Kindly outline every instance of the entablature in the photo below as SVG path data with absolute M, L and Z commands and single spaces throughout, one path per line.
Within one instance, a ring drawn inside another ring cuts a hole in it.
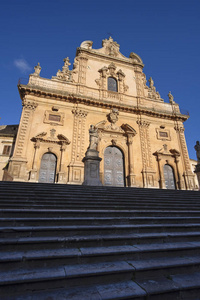
M 88 106 L 92 106 L 109 109 L 116 108 L 120 111 L 137 114 L 141 114 L 149 116 L 157 117 L 158 118 L 169 119 L 184 122 L 190 117 L 188 115 L 184 115 L 179 112 L 179 110 L 170 109 L 171 104 L 165 103 L 161 103 L 160 110 L 156 108 L 156 104 L 153 108 L 151 107 L 145 107 L 145 105 L 140 103 L 136 97 L 134 102 L 127 104 L 123 103 L 118 101 L 118 102 L 109 101 L 104 99 L 99 99 L 96 97 L 81 95 L 75 92 L 73 93 L 62 91 L 51 90 L 46 88 L 39 88 L 28 85 L 18 85 L 18 87 L 22 101 L 23 101 L 24 97 L 28 95 L 32 95 L 39 98 L 44 98 L 61 101 L 74 103 L 87 105 Z

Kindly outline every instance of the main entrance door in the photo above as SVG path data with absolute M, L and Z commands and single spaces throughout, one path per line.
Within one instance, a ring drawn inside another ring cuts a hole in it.
M 165 185 L 167 189 L 175 189 L 175 185 L 174 174 L 173 169 L 170 165 L 166 164 L 165 166 L 164 164 L 164 171 Z
M 57 159 L 55 155 L 51 153 L 45 153 L 42 158 L 41 163 L 40 169 L 39 182 L 48 183 L 54 183 L 55 179 L 55 173 L 56 169 Z
M 123 187 L 124 185 L 124 162 L 123 155 L 122 151 L 118 148 L 113 146 L 110 146 L 105 149 L 104 156 L 104 185 L 109 186 L 119 186 Z

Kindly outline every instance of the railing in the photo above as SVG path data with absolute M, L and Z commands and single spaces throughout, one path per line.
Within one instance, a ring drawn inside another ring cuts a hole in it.
M 184 109 L 180 108 L 180 113 L 184 115 L 188 115 L 189 117 L 189 111 Z

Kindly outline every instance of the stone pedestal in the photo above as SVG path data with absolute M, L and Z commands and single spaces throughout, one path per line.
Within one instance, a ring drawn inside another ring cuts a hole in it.
M 83 185 L 96 186 L 102 186 L 102 184 L 100 180 L 99 169 L 99 164 L 102 159 L 99 156 L 99 152 L 96 150 L 90 149 L 89 148 L 85 154 L 85 157 L 83 158 L 84 166 L 84 180 Z
M 199 185 L 199 191 L 200 189 L 200 163 L 196 165 L 196 168 L 194 172 L 197 174 L 197 177 Z

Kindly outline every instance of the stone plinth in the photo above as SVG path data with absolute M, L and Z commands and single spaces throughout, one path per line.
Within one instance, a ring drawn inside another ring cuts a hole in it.
M 200 164 L 199 162 L 196 166 L 196 168 L 194 172 L 197 174 L 197 177 L 199 185 L 199 191 L 200 189 Z
M 83 158 L 84 166 L 84 180 L 83 185 L 98 186 L 102 186 L 102 184 L 100 180 L 99 171 L 99 164 L 102 159 L 99 156 L 99 152 L 96 150 L 90 149 L 89 148 L 85 154 L 85 157 Z

